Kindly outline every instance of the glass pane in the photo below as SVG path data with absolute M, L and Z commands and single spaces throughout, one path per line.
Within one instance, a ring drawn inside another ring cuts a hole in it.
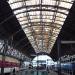
M 23 0 L 10 0 L 8 1 L 11 7 L 19 22 L 28 38 L 31 43 L 31 44 L 36 52 L 45 52 L 50 53 L 53 46 L 63 25 L 66 18 L 73 3 L 73 0 L 42 0 L 42 2 L 41 4 L 41 0 L 25 0 L 27 1 Z

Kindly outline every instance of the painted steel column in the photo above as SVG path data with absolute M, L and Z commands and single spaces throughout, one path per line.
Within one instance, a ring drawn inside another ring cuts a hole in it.
M 4 75 L 4 69 L 3 65 L 2 65 L 1 70 L 1 75 Z M 4 60 L 5 62 L 5 57 L 6 56 L 2 55 L 2 63 L 3 63 Z
M 59 39 L 57 40 L 57 44 L 58 56 L 58 63 L 57 64 L 58 68 L 57 66 L 58 70 L 58 75 L 61 75 L 61 46 L 60 48 L 61 44 L 61 43 Z
M 38 53 L 37 56 L 37 75 L 38 75 L 38 65 L 39 67 L 38 62 Z

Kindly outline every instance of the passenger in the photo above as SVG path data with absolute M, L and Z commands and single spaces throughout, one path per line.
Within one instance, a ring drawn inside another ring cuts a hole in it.
M 17 75 L 15 73 L 15 67 L 13 70 L 13 75 Z
M 29 65 L 29 69 L 32 69 L 33 67 L 30 63 Z
M 49 67 L 47 67 L 47 71 L 49 74 Z

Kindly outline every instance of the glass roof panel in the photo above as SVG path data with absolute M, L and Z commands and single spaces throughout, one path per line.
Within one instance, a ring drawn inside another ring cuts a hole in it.
M 57 1 L 53 0 L 43 0 L 42 4 L 47 5 L 55 5 L 55 2 Z
M 26 11 L 25 7 L 24 9 L 14 11 L 15 14 L 20 14 L 22 12 Z M 24 14 L 25 14 L 25 13 L 24 12 Z
M 60 2 L 59 6 L 67 8 L 70 8 L 72 4 L 64 2 Z M 63 0 L 65 1 L 67 0 Z M 69 1 L 70 0 L 68 0 L 68 1 Z
M 26 5 L 38 5 L 40 0 L 27 0 L 26 3 Z
M 62 24 L 63 25 L 66 18 L 73 3 L 73 0 L 9 0 L 8 2 L 10 5 L 20 24 L 28 38 L 34 49 L 36 53 L 39 52 L 45 52 L 50 53 L 53 46 L 56 40 L 56 38 L 57 38 L 61 28 L 62 28 Z

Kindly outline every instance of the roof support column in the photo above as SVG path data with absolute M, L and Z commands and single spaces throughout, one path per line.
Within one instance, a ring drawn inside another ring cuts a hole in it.
M 61 75 L 61 44 L 60 39 L 57 40 L 57 44 L 58 56 L 58 62 L 57 63 L 59 67 L 58 70 L 58 75 Z

